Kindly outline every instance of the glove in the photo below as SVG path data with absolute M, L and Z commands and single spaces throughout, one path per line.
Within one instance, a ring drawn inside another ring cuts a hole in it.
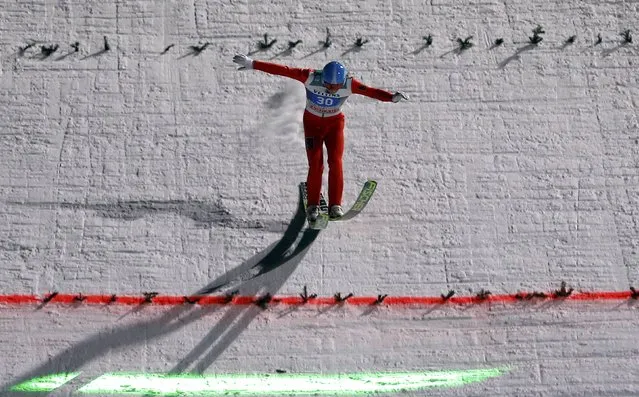
M 233 58 L 233 62 L 241 66 L 239 69 L 252 69 L 253 61 L 253 59 L 245 55 L 241 54 L 236 54 Z
M 406 95 L 400 92 L 397 92 L 393 94 L 392 98 L 392 102 L 396 103 L 403 99 L 404 100 L 409 100 L 409 97 Z

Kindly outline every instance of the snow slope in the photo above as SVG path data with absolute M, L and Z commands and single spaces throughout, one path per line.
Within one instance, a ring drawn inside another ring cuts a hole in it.
M 579 291 L 625 291 L 639 283 L 639 79 L 636 41 L 624 44 L 620 34 L 639 20 L 639 4 L 631 1 L 363 1 L 359 2 L 229 1 L 2 1 L 0 9 L 0 132 L 0 295 L 63 293 L 138 295 L 151 291 L 178 296 L 192 294 L 259 261 L 282 239 L 297 210 L 297 184 L 306 178 L 306 161 L 301 127 L 304 93 L 300 83 L 255 71 L 237 71 L 231 60 L 235 52 L 299 67 L 322 67 L 328 60 L 341 59 L 352 74 L 372 86 L 408 93 L 411 101 L 394 104 L 353 96 L 346 105 L 345 204 L 352 202 L 365 179 L 375 178 L 380 184 L 369 206 L 355 220 L 331 226 L 288 262 L 276 257 L 277 269 L 238 287 L 241 294 L 298 295 L 304 287 L 320 296 L 344 295 L 437 296 L 450 290 L 467 297 L 486 289 L 495 294 L 556 290 L 562 281 Z M 79 370 L 83 375 L 50 395 L 70 395 L 89 380 L 110 371 L 234 373 L 274 372 L 307 373 L 444 369 L 511 368 L 502 376 L 456 389 L 421 390 L 413 395 L 636 395 L 639 391 L 636 331 L 639 319 L 634 301 L 539 302 L 415 307 L 275 307 L 239 306 L 113 307 L 82 305 L 1 305 L 0 310 L 0 385 L 4 389 L 35 376 Z M 545 31 L 538 47 L 527 42 L 539 24 Z M 459 52 L 457 40 L 471 36 L 472 48 Z M 45 57 L 40 46 L 57 45 L 59 50 Z M 265 33 L 274 46 L 257 51 Z M 322 46 L 329 28 L 332 46 Z M 303 40 L 289 52 L 287 41 Z M 209 43 L 199 54 L 191 48 Z

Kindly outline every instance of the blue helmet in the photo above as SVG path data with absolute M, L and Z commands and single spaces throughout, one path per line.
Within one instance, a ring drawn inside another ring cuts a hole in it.
M 326 84 L 343 84 L 346 80 L 347 73 L 346 69 L 343 64 L 336 61 L 332 61 L 325 65 L 322 71 L 323 81 Z

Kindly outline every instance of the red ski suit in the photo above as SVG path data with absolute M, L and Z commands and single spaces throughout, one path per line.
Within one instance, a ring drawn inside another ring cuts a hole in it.
M 306 107 L 303 117 L 303 123 L 309 169 L 307 177 L 308 205 L 319 205 L 323 170 L 323 145 L 326 145 L 328 157 L 327 161 L 329 168 L 328 185 L 329 206 L 341 204 L 343 192 L 343 166 L 342 159 L 344 148 L 344 126 L 345 118 L 341 109 L 348 96 L 352 94 L 357 94 L 391 103 L 393 94 L 387 91 L 367 86 L 352 77 L 348 77 L 342 88 L 335 93 L 329 92 L 323 85 L 320 70 L 297 68 L 261 61 L 254 60 L 253 68 L 267 73 L 292 78 L 305 84 L 307 98 Z

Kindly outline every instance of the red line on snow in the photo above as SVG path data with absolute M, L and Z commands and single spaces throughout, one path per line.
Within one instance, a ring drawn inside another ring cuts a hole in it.
M 566 295 L 556 291 L 542 294 L 538 293 L 524 293 L 496 295 L 488 294 L 469 296 L 454 296 L 449 298 L 430 296 L 381 296 L 377 297 L 367 296 L 352 296 L 347 298 L 327 297 L 310 297 L 305 299 L 301 296 L 275 296 L 271 297 L 247 296 L 222 296 L 218 295 L 204 296 L 166 296 L 151 294 L 143 296 L 63 294 L 55 293 L 42 296 L 10 294 L 6 295 L 0 295 L 0 304 L 14 306 L 36 304 L 75 304 L 98 305 L 150 305 L 173 306 L 186 304 L 211 305 L 240 305 L 263 304 L 304 305 L 330 305 L 341 304 L 357 306 L 377 305 L 390 306 L 432 306 L 446 303 L 460 305 L 466 305 L 491 302 L 498 303 L 505 303 L 527 301 L 542 301 L 555 300 L 578 301 L 603 301 L 639 299 L 639 292 L 634 290 L 627 291 L 577 292 Z

